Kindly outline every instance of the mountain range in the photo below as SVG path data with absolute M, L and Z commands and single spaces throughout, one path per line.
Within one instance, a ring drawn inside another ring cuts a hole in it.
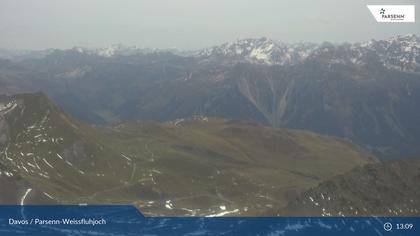
M 93 49 L 75 48 L 68 50 L 49 50 L 43 57 L 21 56 L 15 60 L 0 60 L 0 93 L 7 94 L 42 91 L 49 95 L 53 100 L 74 116 L 90 123 L 102 124 L 130 120 L 152 120 L 164 122 L 196 116 L 204 116 L 253 121 L 269 126 L 304 129 L 322 134 L 344 138 L 363 146 L 382 159 L 398 158 L 419 153 L 420 127 L 417 123 L 420 118 L 420 113 L 417 108 L 420 101 L 420 38 L 414 35 L 407 35 L 355 44 L 309 43 L 283 44 L 266 38 L 242 40 L 192 52 L 182 52 L 174 50 L 140 49 L 133 47 L 116 46 L 111 48 Z

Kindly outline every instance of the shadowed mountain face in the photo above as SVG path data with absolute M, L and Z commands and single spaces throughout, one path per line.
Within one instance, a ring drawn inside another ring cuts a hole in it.
M 8 94 L 31 91 L 44 91 L 69 113 L 88 122 L 101 123 L 130 120 L 145 120 L 168 121 L 197 115 L 254 121 L 275 127 L 298 128 L 349 139 L 361 145 L 383 158 L 395 158 L 420 152 L 420 126 L 416 125 L 420 118 L 420 113 L 417 108 L 420 103 L 420 39 L 412 35 L 358 44 L 295 44 L 291 45 L 281 44 L 264 38 L 243 40 L 188 54 L 159 51 L 146 51 L 117 48 L 104 52 L 77 48 L 70 50 L 49 52 L 45 57 L 22 57 L 19 62 L 0 61 L 0 92 Z
M 143 213 L 153 215 L 262 215 L 269 209 L 281 208 L 300 193 L 332 177 L 346 172 L 355 167 L 375 162 L 373 158 L 355 145 L 336 138 L 322 136 L 310 132 L 286 129 L 276 129 L 256 124 L 197 116 L 187 120 L 182 119 L 167 123 L 143 122 L 128 122 L 112 126 L 94 127 L 85 124 L 67 115 L 42 94 L 24 94 L 0 97 L 0 191 L 11 188 L 16 190 L 1 194 L 0 203 L 41 203 L 50 202 L 75 204 L 84 203 L 130 203 L 140 207 Z
M 308 191 L 303 194 L 296 200 L 290 202 L 286 208 L 276 213 L 282 215 L 347 216 L 369 216 L 373 215 L 380 216 L 418 216 L 420 209 L 420 189 L 419 185 L 420 177 L 420 158 L 412 158 L 401 160 L 374 164 L 359 168 L 357 168 L 350 172 L 333 178 L 320 184 L 319 186 Z

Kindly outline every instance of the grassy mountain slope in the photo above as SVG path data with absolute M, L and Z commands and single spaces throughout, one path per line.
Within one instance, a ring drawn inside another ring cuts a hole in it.
M 132 203 L 139 207 L 144 213 L 154 215 L 223 215 L 227 214 L 244 215 L 259 215 L 272 208 L 285 206 L 288 201 L 304 191 L 331 177 L 345 172 L 355 167 L 374 162 L 373 158 L 354 145 L 335 138 L 322 136 L 305 131 L 271 128 L 249 123 L 199 117 L 189 120 L 178 120 L 161 124 L 152 122 L 133 122 L 104 127 L 93 127 L 80 122 L 67 115 L 42 94 L 24 94 L 8 97 L 0 97 L 0 108 L 0 164 L 19 175 L 35 189 L 39 190 L 54 201 L 61 203 Z

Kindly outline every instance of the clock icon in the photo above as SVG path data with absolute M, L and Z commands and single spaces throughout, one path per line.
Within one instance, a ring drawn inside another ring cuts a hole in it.
M 392 230 L 392 224 L 388 222 L 386 223 L 385 223 L 383 227 L 384 227 L 384 230 L 388 232 Z

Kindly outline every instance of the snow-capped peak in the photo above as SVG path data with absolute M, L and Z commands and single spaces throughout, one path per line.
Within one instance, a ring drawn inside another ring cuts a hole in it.
M 111 46 L 95 48 L 77 47 L 71 49 L 80 53 L 91 55 L 95 55 L 103 57 L 111 57 L 117 55 L 130 55 L 138 53 L 141 50 L 135 46 L 125 46 L 120 44 L 111 45 Z
M 307 59 L 322 60 L 329 64 L 339 64 L 362 65 L 373 58 L 367 55 L 375 55 L 383 64 L 386 68 L 410 72 L 420 73 L 420 38 L 412 34 L 410 35 L 392 37 L 384 40 L 373 40 L 363 43 L 348 44 L 350 43 L 338 44 L 325 43 L 319 44 L 302 43 L 288 44 L 282 43 L 265 38 L 249 39 L 238 40 L 232 43 L 227 43 L 199 51 L 196 55 L 200 57 L 211 58 L 217 58 L 224 57 L 230 59 L 235 59 L 254 63 L 269 64 L 288 65 L 298 63 Z
M 205 49 L 198 52 L 197 55 L 207 57 L 218 56 L 238 58 L 242 58 L 251 62 L 269 64 L 290 64 L 303 59 L 310 54 L 310 52 L 314 49 L 314 45 L 310 44 L 295 44 L 289 45 L 272 40 L 262 37 L 264 38 L 238 40 L 232 43 L 227 43 L 217 46 Z
M 195 56 L 199 58 L 210 59 L 212 58 L 217 60 L 223 58 L 229 61 L 244 61 L 252 63 L 274 65 L 290 65 L 302 62 L 306 60 L 312 60 L 323 61 L 329 64 L 344 64 L 360 66 L 364 65 L 376 57 L 385 67 L 402 71 L 420 73 L 420 38 L 412 34 L 410 35 L 392 37 L 384 40 L 371 40 L 367 42 L 350 44 L 348 43 L 340 44 L 324 43 L 320 44 L 304 43 L 300 43 L 288 44 L 279 42 L 266 38 L 252 38 L 239 40 L 208 48 L 191 53 L 183 52 L 176 50 L 146 49 L 142 49 L 135 47 L 127 47 L 120 45 L 91 49 L 79 47 L 73 49 L 80 53 L 105 57 L 112 57 L 116 55 L 125 55 L 146 54 L 160 52 L 169 52 L 181 56 Z
M 367 50 L 368 50 L 376 53 L 387 68 L 420 73 L 420 38 L 413 34 L 408 35 L 391 37 L 391 38 L 383 40 L 372 40 L 365 43 L 359 45 Z

